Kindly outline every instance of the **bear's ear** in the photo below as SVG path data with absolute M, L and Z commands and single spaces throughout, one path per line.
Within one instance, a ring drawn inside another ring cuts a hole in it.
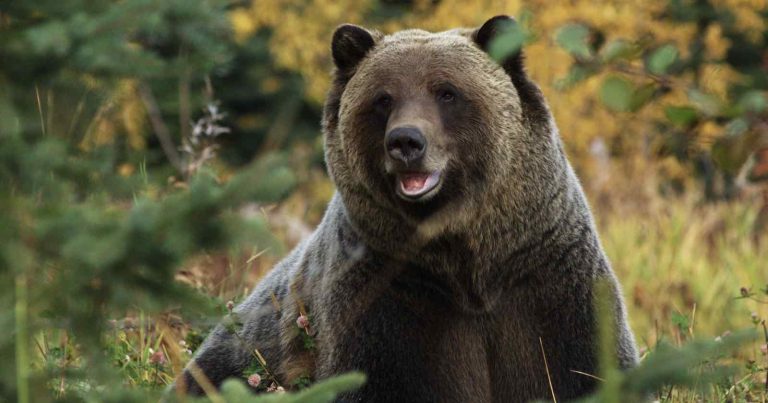
M 499 61 L 501 66 L 510 78 L 516 89 L 525 113 L 535 122 L 548 122 L 551 118 L 546 102 L 538 86 L 528 78 L 524 66 L 524 59 L 522 50 L 518 50 Z M 472 32 L 471 38 L 483 51 L 488 52 L 492 42 L 497 37 L 513 27 L 516 23 L 514 19 L 508 16 L 501 15 L 492 18 L 487 21 L 478 29 Z
M 493 17 L 487 21 L 478 29 L 474 31 L 473 36 L 474 41 L 483 49 L 487 51 L 491 41 L 493 39 L 505 30 L 511 28 L 516 22 L 512 17 L 505 15 L 500 15 Z
M 500 15 L 491 18 L 487 21 L 479 28 L 472 33 L 472 39 L 483 51 L 488 52 L 491 45 L 494 39 L 508 30 L 515 26 L 516 22 L 512 17 L 504 15 Z M 507 73 L 514 77 L 516 75 L 524 75 L 523 59 L 522 50 L 519 50 L 507 56 L 499 62 Z
M 370 32 L 363 28 L 352 24 L 345 24 L 338 27 L 333 35 L 331 48 L 335 65 L 340 70 L 344 71 L 354 68 L 365 56 L 375 44 L 374 39 Z

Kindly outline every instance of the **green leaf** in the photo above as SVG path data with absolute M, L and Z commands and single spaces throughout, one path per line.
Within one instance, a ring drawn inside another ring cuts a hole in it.
M 616 111 L 631 111 L 634 89 L 631 83 L 625 79 L 617 76 L 610 76 L 604 80 L 600 90 L 600 97 L 602 102 L 609 108 Z
M 359 388 L 365 381 L 365 375 L 353 372 L 331 378 L 317 383 L 308 388 L 296 393 L 271 393 L 256 395 L 250 392 L 250 391 L 241 380 L 232 378 L 224 382 L 221 389 L 222 396 L 227 403 L 325 403 L 333 401 L 339 394 Z
M 596 70 L 591 66 L 579 63 L 576 63 L 571 66 L 566 76 L 556 81 L 555 86 L 558 90 L 565 90 L 571 88 L 576 84 L 590 77 L 595 74 Z
M 739 106 L 745 111 L 750 112 L 759 113 L 765 110 L 768 106 L 768 100 L 764 92 L 757 90 L 753 90 L 747 92 L 741 96 L 738 102 Z
M 528 36 L 519 23 L 509 22 L 500 27 L 501 33 L 492 39 L 489 45 L 488 52 L 492 59 L 500 62 L 519 51 L 527 40 Z
M 622 385 L 626 392 L 634 392 L 638 395 L 643 395 L 651 393 L 664 385 L 693 385 L 715 381 L 732 372 L 734 367 L 717 363 L 703 366 L 707 361 L 727 353 L 748 342 L 756 340 L 757 333 L 752 329 L 735 332 L 728 336 L 722 337 L 721 341 L 707 340 L 695 340 L 687 343 L 678 349 L 661 342 L 639 365 L 625 373 L 625 384 Z
M 726 135 L 731 136 L 738 136 L 744 134 L 749 128 L 749 123 L 747 119 L 743 118 L 736 118 L 727 123 L 725 127 L 725 131 Z
M 623 39 L 617 39 L 609 42 L 601 49 L 600 55 L 603 62 L 611 62 L 621 60 L 631 59 L 639 53 L 639 48 L 635 44 Z
M 638 110 L 648 103 L 656 93 L 656 85 L 651 83 L 636 87 L 629 81 L 619 76 L 610 76 L 604 81 L 600 91 L 600 96 L 603 103 L 612 110 L 626 112 L 633 112 Z
M 221 393 L 228 403 L 229 402 L 241 401 L 242 402 L 253 401 L 255 397 L 241 381 L 234 379 L 229 379 L 223 383 L 221 389 Z
M 670 106 L 665 109 L 665 115 L 668 120 L 672 123 L 677 126 L 683 127 L 687 127 L 697 119 L 698 115 L 696 109 L 686 106 Z
M 664 109 L 664 114 L 667 118 L 673 124 L 677 126 L 686 127 L 695 121 L 698 116 L 698 113 L 696 113 L 696 109 L 694 109 L 689 106 L 669 106 Z
M 589 43 L 590 41 L 590 31 L 588 27 L 582 24 L 574 23 L 570 23 L 560 28 L 556 34 L 556 43 L 576 58 L 588 59 L 592 57 L 593 51 Z
M 630 103 L 630 111 L 636 111 L 640 109 L 650 101 L 656 93 L 656 85 L 651 83 L 642 86 L 638 88 L 634 89 Z
M 661 75 L 666 74 L 670 66 L 677 60 L 679 53 L 675 46 L 671 44 L 667 44 L 655 50 L 648 58 L 646 68 L 647 66 L 648 71 L 654 74 Z
M 759 145 L 760 139 L 760 135 L 758 132 L 749 130 L 749 122 L 744 118 L 737 118 L 730 121 L 725 127 L 725 136 L 720 137 L 712 146 L 711 152 L 712 158 L 719 167 L 725 171 L 733 174 L 737 173 L 746 162 Z
M 357 389 L 365 383 L 366 378 L 364 374 L 360 373 L 348 373 L 318 383 L 298 393 L 292 402 L 299 403 L 322 403 L 332 401 L 341 393 Z
M 690 326 L 690 322 L 689 318 L 685 315 L 677 312 L 673 312 L 671 318 L 672 323 L 683 333 L 687 333 Z
M 723 106 L 719 99 L 713 95 L 705 93 L 696 89 L 692 89 L 688 91 L 688 98 L 696 109 L 708 116 L 717 116 L 723 108 Z

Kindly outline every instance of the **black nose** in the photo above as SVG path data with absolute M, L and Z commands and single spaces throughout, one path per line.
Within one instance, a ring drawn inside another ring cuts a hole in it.
M 387 152 L 394 159 L 407 163 L 411 163 L 420 159 L 424 154 L 426 147 L 426 139 L 419 129 L 412 127 L 400 127 L 391 130 L 386 134 L 385 141 Z

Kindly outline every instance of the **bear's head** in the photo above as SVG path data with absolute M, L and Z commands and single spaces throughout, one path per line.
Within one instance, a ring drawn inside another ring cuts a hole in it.
M 497 63 L 486 53 L 492 41 L 507 26 L 515 23 L 510 17 L 500 16 L 491 19 L 477 29 L 459 29 L 438 33 L 407 29 L 387 36 L 355 25 L 342 25 L 334 32 L 331 49 L 335 66 L 334 81 L 326 103 L 323 118 L 328 169 L 354 221 L 371 232 L 386 232 L 391 237 L 395 227 L 406 228 L 406 232 L 419 232 L 427 238 L 476 223 L 491 210 L 509 216 L 526 217 L 528 208 L 544 202 L 549 192 L 541 183 L 554 182 L 565 167 L 556 130 L 545 102 L 537 86 L 529 80 L 524 70 L 522 53 L 518 52 Z

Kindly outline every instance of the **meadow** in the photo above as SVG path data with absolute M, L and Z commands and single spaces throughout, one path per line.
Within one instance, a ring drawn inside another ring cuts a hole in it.
M 601 357 L 600 387 L 586 402 L 628 402 L 652 399 L 663 402 L 768 402 L 768 394 L 768 12 L 765 0 L 615 1 L 462 1 L 308 0 L 304 1 L 132 0 L 97 2 L 63 0 L 56 2 L 17 2 L 0 6 L 0 214 L 0 324 L 9 331 L 0 336 L 0 402 L 99 401 L 131 402 L 158 401 L 217 322 L 231 320 L 231 304 L 242 300 L 266 272 L 315 227 L 334 191 L 324 165 L 320 127 L 321 110 L 330 75 L 329 37 L 338 24 L 350 21 L 387 32 L 415 27 L 436 31 L 477 24 L 496 14 L 516 15 L 517 20 L 492 47 L 490 56 L 499 60 L 523 48 L 527 69 L 548 99 L 565 147 L 589 198 L 603 246 L 622 286 L 631 325 L 642 353 L 641 367 L 626 373 L 617 372 L 606 354 Z M 257 355 L 247 373 L 220 392 L 210 389 L 206 402 L 325 402 L 365 381 L 361 373 L 317 383 L 312 379 L 281 386 Z M 243 385 L 250 379 L 263 394 L 253 397 Z
M 649 191 L 641 200 L 625 201 L 613 191 L 590 194 L 603 245 L 623 287 L 631 325 L 644 358 L 662 345 L 681 347 L 694 340 L 717 343 L 734 333 L 752 329 L 754 333 L 727 352 L 696 351 L 685 362 L 693 368 L 718 364 L 729 365 L 730 371 L 716 382 L 707 381 L 697 385 L 696 370 L 687 386 L 663 386 L 656 399 L 663 402 L 764 402 L 768 397 L 768 358 L 765 320 L 768 316 L 767 240 L 755 233 L 761 197 L 759 193 L 747 193 L 736 201 L 706 204 L 693 197 L 662 198 Z M 257 243 L 247 250 L 238 250 L 227 254 L 213 253 L 198 254 L 182 265 L 174 280 L 195 287 L 222 316 L 183 316 L 177 308 L 152 314 L 139 310 L 129 310 L 125 317 L 111 317 L 105 334 L 107 357 L 118 370 L 123 383 L 132 388 L 155 390 L 171 383 L 190 359 L 194 350 L 217 321 L 225 317 L 227 302 L 242 300 L 264 274 L 295 244 L 309 233 L 318 220 L 333 186 L 321 171 L 308 173 L 289 197 L 276 204 L 265 205 L 256 213 L 264 216 L 277 242 Z M 65 331 L 43 330 L 35 336 L 34 366 L 39 368 L 54 367 L 63 375 L 50 385 L 60 397 L 77 390 L 77 385 L 66 378 L 64 369 L 81 365 L 76 342 Z M 624 192 L 635 198 L 641 193 L 635 188 Z M 665 362 L 674 371 L 681 370 Z

